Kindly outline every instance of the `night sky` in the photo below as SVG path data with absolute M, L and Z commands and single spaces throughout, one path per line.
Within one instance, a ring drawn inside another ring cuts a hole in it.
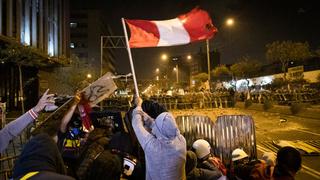
M 287 0 L 181 0 L 89 0 L 71 0 L 70 4 L 71 8 L 97 8 L 102 10 L 107 23 L 111 28 L 115 35 L 123 35 L 123 31 L 121 21 L 121 17 L 132 19 L 161 20 L 171 19 L 187 12 L 197 6 L 209 12 L 212 19 L 219 32 L 210 42 L 211 49 L 217 48 L 221 53 L 221 64 L 228 64 L 236 62 L 236 59 L 245 55 L 255 58 L 261 62 L 266 64 L 265 55 L 265 44 L 278 40 L 308 41 L 312 50 L 320 49 L 320 8 L 316 0 L 293 1 Z M 205 42 L 200 42 L 194 44 L 170 47 L 152 48 L 132 49 L 133 57 L 134 62 L 138 79 L 146 79 L 152 77 L 155 69 L 161 62 L 160 57 L 162 53 L 174 56 L 180 55 L 197 53 L 201 47 L 205 50 Z M 130 67 L 128 57 L 125 49 L 116 49 L 116 69 L 121 74 L 126 74 L 130 72 Z M 234 27 L 226 27 L 225 22 L 228 17 L 232 17 L 235 22 Z

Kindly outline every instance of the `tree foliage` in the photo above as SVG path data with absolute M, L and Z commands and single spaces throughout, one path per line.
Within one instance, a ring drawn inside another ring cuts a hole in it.
M 85 59 L 79 59 L 76 55 L 72 55 L 70 59 L 70 64 L 67 66 L 63 67 L 55 68 L 52 74 L 54 77 L 56 82 L 58 82 L 57 86 L 61 85 L 65 86 L 58 89 L 59 88 L 57 88 L 60 93 L 72 94 L 73 93 L 77 90 L 81 89 L 87 86 L 93 81 L 94 77 L 98 77 L 93 73 L 95 72 L 93 67 L 92 67 L 87 63 L 86 63 Z M 87 78 L 87 74 L 91 73 L 92 77 L 93 78 L 89 79 Z
M 261 65 L 254 59 L 248 56 L 243 56 L 237 60 L 237 63 L 233 64 L 230 68 L 230 69 L 234 76 L 238 79 L 247 79 L 249 78 L 257 75 L 260 69 Z
M 211 71 L 211 75 L 216 79 L 222 80 L 226 80 L 231 79 L 232 73 L 226 66 L 227 65 L 221 65 L 219 66 L 218 66 Z
M 194 80 L 198 82 L 202 82 L 202 83 L 207 81 L 208 79 L 208 74 L 206 73 L 200 73 L 194 76 L 193 77 Z
M 283 42 L 276 41 L 266 45 L 267 50 L 266 53 L 266 57 L 269 61 L 273 62 L 277 62 L 281 63 L 283 74 L 284 72 L 284 79 L 286 79 L 286 72 L 290 61 L 297 61 L 306 59 L 312 56 L 312 55 L 309 48 L 309 44 L 306 42 L 302 43 L 302 42 L 282 41 Z
M 22 46 L 15 44 L 8 44 L 10 45 L 5 45 L 5 47 L 0 49 L 0 59 L 5 63 L 11 63 L 9 62 L 16 64 L 20 66 L 36 66 L 36 67 L 45 65 L 44 61 L 45 57 L 41 56 L 42 55 L 37 54 L 35 49 L 29 46 Z

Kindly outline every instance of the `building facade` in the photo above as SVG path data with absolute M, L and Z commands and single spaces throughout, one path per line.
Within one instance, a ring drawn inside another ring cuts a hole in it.
M 75 55 L 92 66 L 96 70 L 95 75 L 98 76 L 100 75 L 101 61 L 102 57 L 102 66 L 103 73 L 110 72 L 115 73 L 114 54 L 113 49 L 103 49 L 103 58 L 101 55 L 101 36 L 109 36 L 112 34 L 111 31 L 105 23 L 104 24 L 103 17 L 99 10 L 93 9 L 82 9 L 80 10 L 71 10 L 70 15 L 70 45 L 71 53 Z
M 15 40 L 23 45 L 35 48 L 46 54 L 50 57 L 69 56 L 69 30 L 68 26 L 69 6 L 68 0 L 0 0 L 0 35 L 5 36 L 12 40 Z
M 18 47 L 31 47 L 33 53 L 42 58 L 42 63 L 60 62 L 61 59 L 65 59 L 69 57 L 69 0 L 0 0 L 0 47 L 2 51 L 8 50 L 11 45 Z M 41 81 L 41 77 L 39 78 L 39 66 L 32 66 L 32 61 L 28 67 L 21 63 L 18 67 L 18 62 L 5 61 L 1 60 L 0 67 L 0 102 L 7 102 L 7 110 L 17 110 L 21 109 L 21 102 L 24 101 L 27 109 L 34 106 L 38 99 L 39 89 L 39 81 Z M 23 94 L 20 90 L 20 86 L 19 69 L 21 69 L 22 80 L 21 82 L 23 90 Z

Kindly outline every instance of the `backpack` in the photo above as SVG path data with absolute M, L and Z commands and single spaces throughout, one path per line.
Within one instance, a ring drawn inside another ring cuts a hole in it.
M 268 180 L 272 179 L 273 167 L 267 165 L 264 161 L 260 161 L 260 163 L 256 163 L 253 167 L 250 173 L 250 179 L 255 180 Z

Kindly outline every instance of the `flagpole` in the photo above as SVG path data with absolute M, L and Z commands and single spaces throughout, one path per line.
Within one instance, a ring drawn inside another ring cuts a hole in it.
M 210 72 L 211 74 L 210 70 L 211 72 L 210 67 L 210 52 L 209 43 L 209 39 L 206 40 L 207 54 L 207 60 L 208 66 L 207 64 L 208 68 L 208 80 L 209 92 L 211 92 L 210 87 L 210 83 L 211 77 Z
M 134 66 L 132 58 L 131 50 L 129 44 L 128 38 L 127 31 L 124 18 L 121 18 L 124 31 L 126 43 L 128 53 L 130 62 L 130 65 L 133 77 L 134 84 L 136 95 L 136 97 L 139 97 L 139 92 L 138 88 L 137 83 L 135 72 Z

